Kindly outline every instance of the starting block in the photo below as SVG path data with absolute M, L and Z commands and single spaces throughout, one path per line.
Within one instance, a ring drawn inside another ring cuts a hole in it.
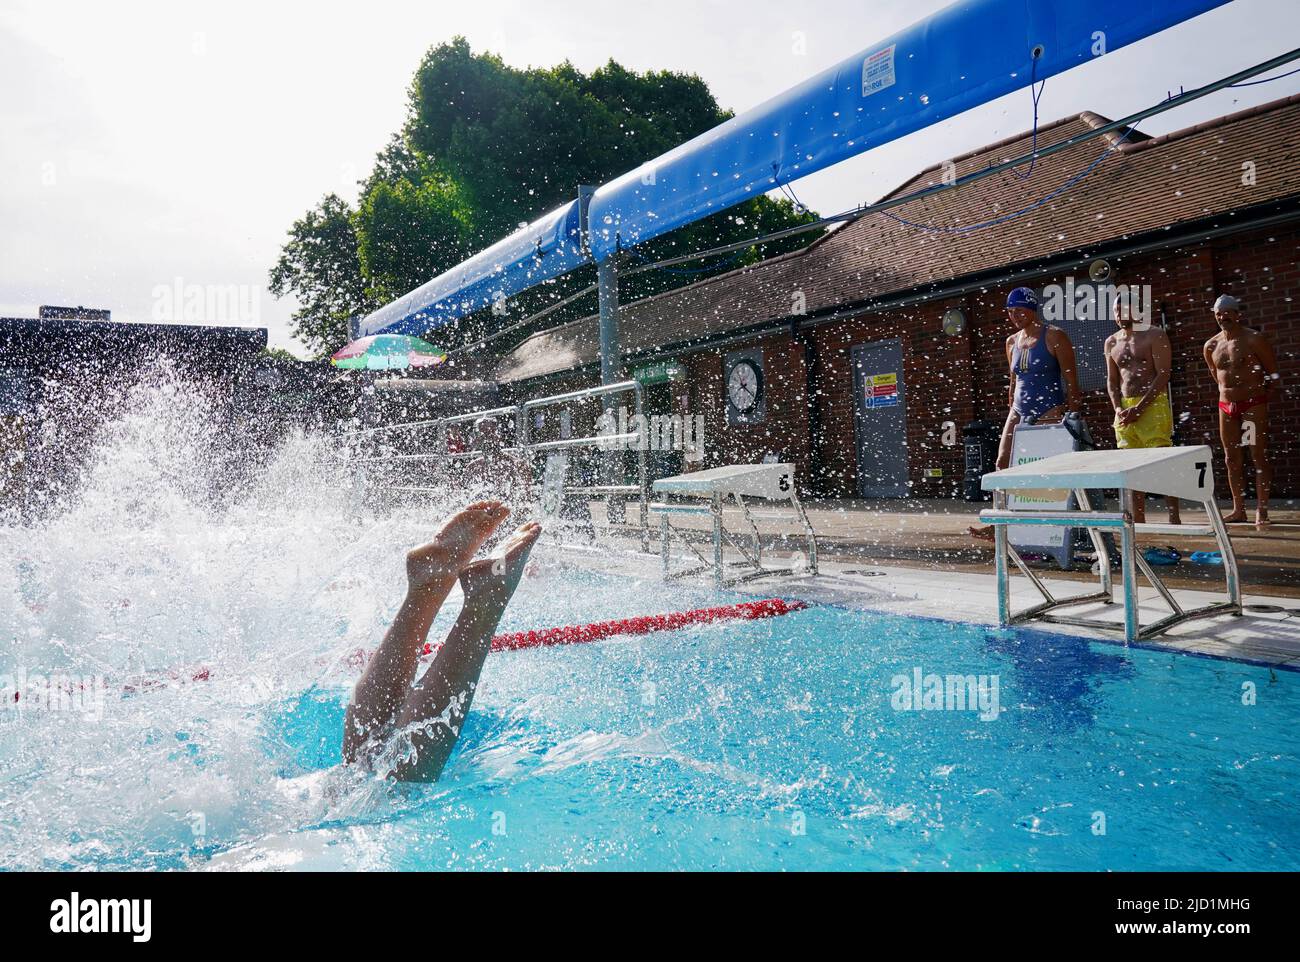
M 765 568 L 762 563 L 762 550 L 756 519 L 793 520 L 801 523 L 807 542 L 807 569 L 800 573 L 817 574 L 817 549 L 815 533 L 797 494 L 794 478 L 794 465 L 787 463 L 732 465 L 658 479 L 652 485 L 654 493 L 699 498 L 707 503 L 658 502 L 650 504 L 650 511 L 659 514 L 663 571 L 666 579 L 680 578 L 711 569 L 716 584 L 727 585 L 769 576 L 794 574 L 791 569 Z M 680 529 L 674 529 L 670 520 L 671 515 L 708 515 L 712 522 L 712 558 L 705 557 Z M 722 517 L 723 505 L 732 500 L 740 509 L 754 539 L 751 553 L 724 528 Z M 701 562 L 698 566 L 674 574 L 670 569 L 670 541 L 674 530 L 682 535 L 682 540 Z M 723 554 L 724 541 L 742 555 L 738 566 L 747 569 L 742 575 L 726 578 Z M 792 514 L 771 511 L 753 512 L 746 498 L 779 505 L 784 502 L 789 504 Z
M 1109 552 L 1101 531 L 1109 529 L 1119 532 L 1125 643 L 1153 637 L 1189 619 L 1242 613 L 1240 581 L 1235 555 L 1215 500 L 1211 452 L 1207 446 L 1068 452 L 984 475 L 981 487 L 994 492 L 994 508 L 980 512 L 981 519 L 994 526 L 999 619 L 1003 626 L 1035 619 L 1115 630 L 1116 624 L 1099 619 L 1059 614 L 1060 609 L 1095 602 L 1114 604 Z M 1213 534 L 1221 554 L 1225 578 L 1226 600 L 1184 611 L 1136 547 L 1135 535 L 1143 532 L 1177 535 Z M 1039 525 L 1086 528 L 1097 553 L 1100 582 L 1099 592 L 1056 599 L 1009 542 L 1008 525 Z M 1114 489 L 1152 493 L 1201 503 L 1208 516 L 1207 526 L 1136 525 L 1128 512 L 1091 511 L 1087 490 Z M 1171 614 L 1144 628 L 1139 624 L 1137 574 L 1140 570 L 1171 610 Z M 1044 598 L 1043 602 L 1015 614 L 1010 607 L 1008 559 L 1016 565 Z M 1080 510 L 1007 510 L 1009 492 L 1047 500 L 1062 500 L 1072 491 Z

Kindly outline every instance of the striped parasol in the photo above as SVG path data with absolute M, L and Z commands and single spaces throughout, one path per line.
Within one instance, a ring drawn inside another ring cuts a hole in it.
M 336 367 L 347 369 L 387 370 L 437 366 L 445 362 L 447 358 L 446 352 L 419 338 L 407 335 L 381 334 L 364 337 L 351 342 L 332 355 L 331 362 Z

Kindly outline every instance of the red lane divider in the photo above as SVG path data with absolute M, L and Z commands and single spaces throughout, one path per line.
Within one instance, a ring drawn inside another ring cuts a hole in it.
M 809 607 L 806 602 L 770 598 L 761 600 L 686 611 L 644 616 L 580 625 L 514 632 L 495 636 L 491 643 L 491 650 L 498 651 L 591 642 L 619 635 L 641 635 L 723 620 L 758 620 L 782 615 Z M 433 652 L 432 646 L 426 645 L 426 654 Z
M 769 598 L 741 603 L 585 624 L 513 632 L 497 635 L 492 639 L 490 651 L 503 651 L 560 645 L 587 643 L 622 635 L 641 635 L 728 620 L 759 620 L 778 616 L 809 608 L 806 602 L 776 598 Z M 123 686 L 124 693 L 133 694 L 194 682 L 205 682 L 212 679 L 208 666 L 186 669 L 175 669 L 150 676 L 138 676 Z M 347 658 L 348 664 L 359 671 L 373 653 L 358 649 Z M 438 647 L 426 642 L 422 656 L 432 655 Z M 15 690 L 13 700 L 18 701 L 19 695 Z

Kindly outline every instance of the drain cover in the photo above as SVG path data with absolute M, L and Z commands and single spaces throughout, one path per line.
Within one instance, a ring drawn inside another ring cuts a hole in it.
M 1283 606 L 1271 604 L 1250 604 L 1248 605 L 1243 605 L 1243 610 L 1255 613 L 1284 613 L 1290 610 Z

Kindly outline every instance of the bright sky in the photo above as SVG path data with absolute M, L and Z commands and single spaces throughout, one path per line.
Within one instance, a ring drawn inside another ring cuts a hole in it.
M 174 285 L 242 286 L 248 320 L 269 327 L 272 344 L 302 352 L 287 332 L 292 305 L 266 293 L 267 273 L 291 223 L 329 190 L 355 201 L 357 181 L 404 118 L 407 86 L 425 49 L 457 34 L 521 67 L 569 61 L 588 71 L 613 58 L 633 70 L 670 69 L 699 73 L 723 105 L 740 112 L 946 5 L 942 0 L 657 0 L 653 4 L 560 0 L 306 2 L 221 0 L 190 2 L 0 1 L 0 316 L 33 316 L 39 303 L 110 307 L 115 319 L 148 321 Z M 1113 118 L 1286 51 L 1300 40 L 1300 6 L 1292 0 L 1235 0 L 1227 6 L 1048 81 L 1040 109 L 1046 122 L 1087 108 Z M 1030 94 L 1022 91 L 795 183 L 801 199 L 824 214 L 876 199 L 923 167 L 1030 127 Z M 1157 134 L 1300 91 L 1300 74 L 1271 83 L 1223 92 L 1148 121 L 1142 129 Z

